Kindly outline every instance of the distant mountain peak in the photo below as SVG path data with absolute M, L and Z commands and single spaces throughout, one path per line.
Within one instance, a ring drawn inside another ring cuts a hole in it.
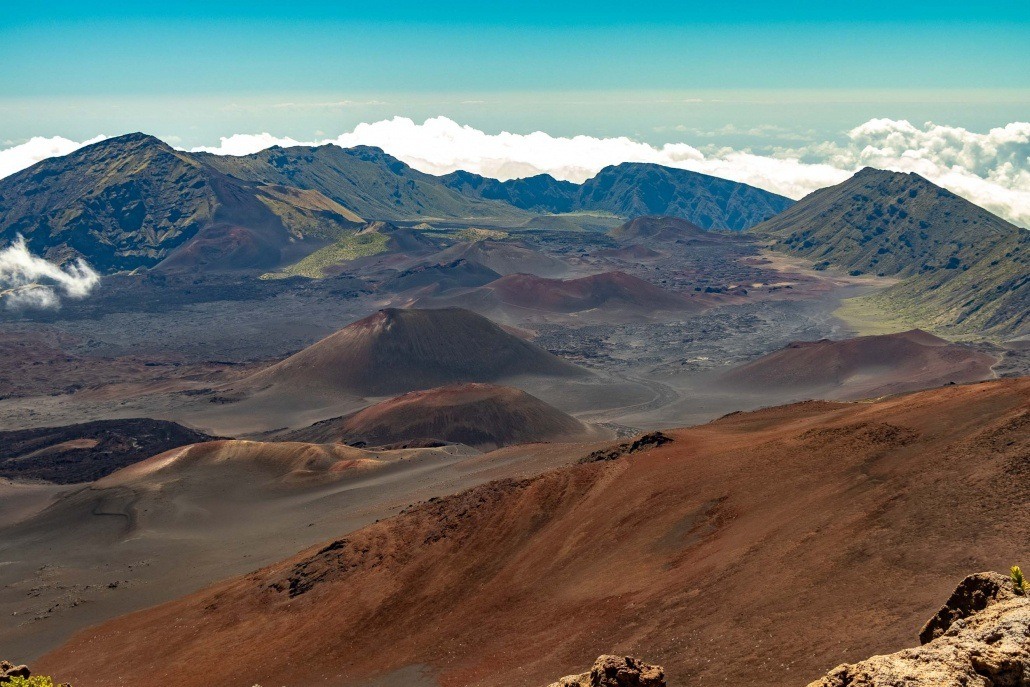
M 154 136 L 140 132 L 133 132 L 103 139 L 78 150 L 84 150 L 90 148 L 134 148 L 147 147 L 151 146 L 170 150 L 174 150 L 171 146 L 162 140 Z
M 940 331 L 1016 334 L 1025 332 L 1030 281 L 1025 279 L 1029 233 L 917 174 L 866 167 L 839 184 L 813 192 L 785 212 L 753 228 L 775 240 L 775 248 L 814 260 L 817 268 L 835 266 L 856 274 L 908 278 L 875 298 L 908 321 Z

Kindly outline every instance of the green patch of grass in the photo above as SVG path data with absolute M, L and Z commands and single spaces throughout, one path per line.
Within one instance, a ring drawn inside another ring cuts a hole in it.
M 509 233 L 501 230 L 473 227 L 469 227 L 455 232 L 451 235 L 456 239 L 465 242 L 471 242 L 488 239 L 499 240 L 503 240 L 510 237 Z
M 889 334 L 908 330 L 916 327 L 920 323 L 891 312 L 868 296 L 862 296 L 843 300 L 840 307 L 832 314 L 844 321 L 860 336 Z
M 262 275 L 261 279 L 280 279 L 298 276 L 317 279 L 325 278 L 325 269 L 357 258 L 375 255 L 386 251 L 388 237 L 378 231 L 344 236 L 334 243 L 312 253 L 296 263 L 280 270 Z

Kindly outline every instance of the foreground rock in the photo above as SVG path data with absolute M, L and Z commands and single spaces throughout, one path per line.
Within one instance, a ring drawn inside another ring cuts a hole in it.
M 943 687 L 1016 687 L 1030 684 L 1030 598 L 1016 594 L 1008 577 L 994 573 L 981 573 L 965 578 L 942 609 L 920 631 L 922 646 L 888 655 L 876 656 L 856 664 L 838 666 L 819 681 L 810 683 L 809 687 L 910 687 L 926 686 Z
M 0 660 L 0 685 L 8 685 L 14 683 L 16 679 L 22 679 L 26 680 L 32 676 L 30 669 L 24 665 L 15 665 L 5 660 Z M 71 687 L 66 684 L 62 684 L 57 687 Z
M 567 676 L 552 684 L 548 687 L 666 687 L 666 682 L 663 667 L 643 663 L 636 658 L 611 655 L 603 655 L 598 658 L 590 671 L 582 674 Z
M 14 678 L 28 678 L 31 674 L 30 670 L 24 665 L 15 665 L 5 660 L 0 660 L 0 685 L 7 684 L 13 681 Z

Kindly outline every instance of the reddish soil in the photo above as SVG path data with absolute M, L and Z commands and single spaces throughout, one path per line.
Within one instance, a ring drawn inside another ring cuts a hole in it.
M 481 315 L 457 308 L 431 310 L 385 309 L 354 323 L 292 356 L 242 381 L 239 388 L 263 389 L 270 387 L 281 393 L 307 393 L 312 389 L 329 389 L 340 392 L 379 395 L 429 388 L 459 382 L 489 382 L 520 375 L 571 377 L 583 376 L 587 373 L 540 348 L 509 333 Z
M 954 344 L 917 329 L 895 334 L 860 337 L 837 341 L 827 339 L 811 342 L 797 342 L 728 372 L 721 379 L 734 388 L 760 392 L 808 392 L 836 399 L 854 399 L 987 379 L 993 377 L 992 366 L 997 362 L 996 357 L 960 344 Z
M 442 685 L 539 685 L 579 669 L 601 653 L 636 655 L 663 666 L 676 684 L 803 685 L 837 664 L 910 646 L 913 633 L 969 570 L 1001 570 L 1028 559 L 1030 479 L 1030 378 L 942 388 L 872 403 L 811 402 L 728 416 L 704 426 L 668 432 L 674 442 L 611 461 L 576 464 L 525 481 L 499 481 L 423 505 L 287 560 L 188 597 L 83 631 L 36 666 L 80 687 L 235 684 L 346 685 L 421 666 Z
M 496 448 L 501 446 L 548 441 L 577 441 L 606 438 L 603 434 L 533 396 L 515 388 L 488 384 L 462 384 L 408 393 L 343 417 L 326 420 L 288 434 L 284 438 L 294 441 L 321 442 L 343 442 L 356 445 L 381 446 L 432 440 L 467 444 L 479 448 Z

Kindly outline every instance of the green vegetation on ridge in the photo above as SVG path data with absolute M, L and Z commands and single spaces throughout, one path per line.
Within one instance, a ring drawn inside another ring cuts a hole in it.
M 815 260 L 817 267 L 833 265 L 854 273 L 902 278 L 898 284 L 863 298 L 871 308 L 885 312 L 890 319 L 951 336 L 984 335 L 1002 338 L 1027 334 L 1030 297 L 1030 234 L 917 175 L 865 169 L 841 184 L 812 193 L 781 214 L 753 229 L 770 238 L 774 249 Z
M 379 232 L 365 232 L 343 236 L 331 245 L 321 248 L 295 263 L 278 271 L 263 274 L 261 279 L 281 279 L 296 276 L 300 276 L 316 279 L 326 277 L 325 269 L 347 261 L 379 254 L 387 250 L 388 236 Z

